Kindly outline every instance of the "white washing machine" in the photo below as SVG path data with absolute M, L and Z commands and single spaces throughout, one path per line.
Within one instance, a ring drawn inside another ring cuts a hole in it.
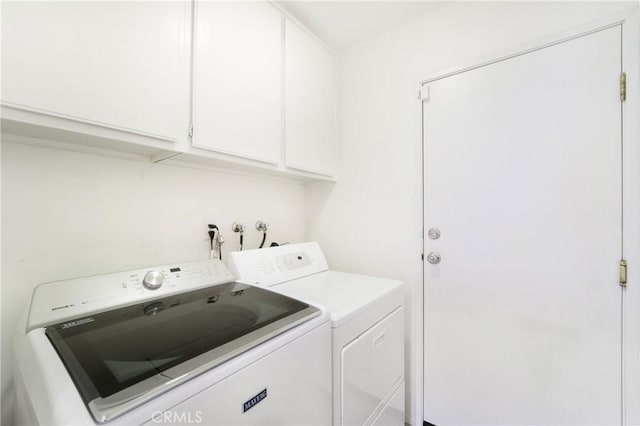
M 397 281 L 339 272 L 329 271 L 325 256 L 317 243 L 313 242 L 230 253 L 229 266 L 239 282 L 262 286 L 309 303 L 323 305 L 329 310 L 332 324 L 333 364 L 333 425 L 404 425 L 404 318 L 402 305 L 403 295 L 401 282 Z
M 262 288 L 236 283 L 227 268 L 217 259 L 42 284 L 35 289 L 24 323 L 16 337 L 16 423 L 28 425 L 91 425 L 98 424 L 139 425 L 143 424 L 274 425 L 329 424 L 331 420 L 331 331 L 329 314 L 325 310 Z

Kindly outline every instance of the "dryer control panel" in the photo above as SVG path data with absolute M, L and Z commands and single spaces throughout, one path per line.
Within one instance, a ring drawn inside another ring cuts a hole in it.
M 271 286 L 328 270 L 328 266 L 324 255 L 317 242 L 307 242 L 309 243 L 292 244 L 253 250 L 233 252 L 229 254 L 229 268 L 238 280 L 250 284 L 264 286 Z

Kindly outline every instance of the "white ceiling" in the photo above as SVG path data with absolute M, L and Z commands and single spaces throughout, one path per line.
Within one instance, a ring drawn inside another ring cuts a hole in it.
M 341 50 L 350 47 L 407 22 L 444 4 L 444 2 L 432 1 L 341 1 L 278 1 L 280 5 L 335 50 Z

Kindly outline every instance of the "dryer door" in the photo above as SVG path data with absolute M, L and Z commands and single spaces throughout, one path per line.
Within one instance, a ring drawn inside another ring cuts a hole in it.
M 376 408 L 392 397 L 392 392 L 396 383 L 403 378 L 404 358 L 403 308 L 399 307 L 364 333 L 343 348 L 341 358 L 341 375 L 342 379 L 341 388 L 341 425 L 363 425 L 376 412 Z

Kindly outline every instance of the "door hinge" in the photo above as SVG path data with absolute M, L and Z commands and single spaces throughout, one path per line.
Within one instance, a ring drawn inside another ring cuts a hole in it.
M 626 98 L 626 73 L 622 72 L 620 75 L 620 100 L 625 102 Z
M 627 283 L 627 261 L 623 259 L 621 259 L 619 265 L 619 273 L 620 275 L 619 280 L 620 284 L 622 287 L 626 287 Z
M 189 137 L 193 137 L 193 124 L 190 124 L 189 129 Z

